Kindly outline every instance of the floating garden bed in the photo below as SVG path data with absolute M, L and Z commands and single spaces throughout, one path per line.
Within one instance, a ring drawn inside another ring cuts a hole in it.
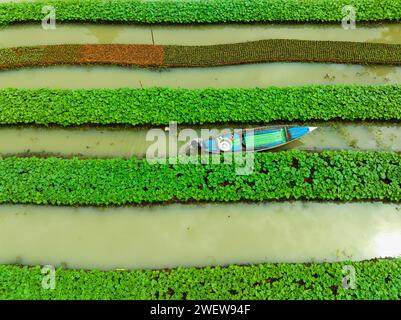
M 91 64 L 106 64 L 126 66 L 151 67 L 208 67 L 254 63 L 277 62 L 317 62 L 351 64 L 370 64 L 401 65 L 401 44 L 391 44 L 356 42 L 295 40 L 289 39 L 272 39 L 243 43 L 201 46 L 150 45 L 130 44 L 99 44 L 35 46 L 0 49 L 0 69 L 11 69 L 23 67 L 46 66 L 68 64 L 72 65 Z
M 400 299 L 401 285 L 401 279 L 399 270 L 401 266 L 401 259 L 380 259 L 370 261 L 315 264 L 265 264 L 249 266 L 232 265 L 228 267 L 184 268 L 165 270 L 112 271 L 104 272 L 98 271 L 70 270 L 56 269 L 57 283 L 55 290 L 46 290 L 41 288 L 42 275 L 40 267 L 0 266 L 0 291 L 4 299 L 164 299 L 308 299 Z M 341 285 L 344 277 L 344 268 L 354 267 L 357 275 L 356 287 L 352 289 Z
M 344 16 L 341 8 L 351 4 L 348 0 L 260 0 L 221 0 L 187 1 L 172 0 L 168 1 L 112 0 L 114 1 L 94 0 L 90 1 L 80 0 L 40 0 L 35 2 L 13 3 L 0 3 L 0 23 L 4 24 L 22 22 L 42 21 L 43 17 L 42 8 L 50 5 L 57 8 L 57 21 L 99 22 L 146 23 L 219 23 L 236 22 L 240 23 L 255 22 L 341 22 Z M 352 3 L 358 15 L 358 21 L 368 21 L 401 20 L 401 3 L 396 0 L 353 0 Z
M 99 159 L 71 159 L 30 157 L 26 158 L 11 157 L 0 159 L 0 203 L 42 204 L 61 205 L 93 205 L 97 206 L 200 201 L 220 202 L 231 201 L 256 201 L 297 199 L 302 200 L 338 200 L 343 201 L 370 200 L 401 201 L 401 195 L 401 154 L 388 152 L 328 151 L 317 153 L 301 151 L 287 151 L 272 153 L 256 153 L 251 175 L 237 175 L 236 165 L 227 163 L 213 164 L 190 163 L 182 164 L 151 164 L 147 160 Z M 243 168 L 246 164 L 244 159 L 242 164 L 237 166 Z
M 67 126 L 91 124 L 102 125 L 167 125 L 172 121 L 183 124 L 228 123 L 265 123 L 277 121 L 344 120 L 348 121 L 363 120 L 401 120 L 401 85 L 373 85 L 369 86 L 347 85 L 315 85 L 317 86 L 256 88 L 248 89 L 180 89 L 157 88 L 135 89 L 87 89 L 71 90 L 49 89 L 0 89 L 0 124 L 6 125 L 15 124 L 59 125 Z

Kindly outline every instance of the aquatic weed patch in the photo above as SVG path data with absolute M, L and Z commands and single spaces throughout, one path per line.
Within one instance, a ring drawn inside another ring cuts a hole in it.
M 301 151 L 286 151 L 273 153 L 256 153 L 250 175 L 237 175 L 238 162 L 213 164 L 188 163 L 168 164 L 151 164 L 147 160 L 102 159 L 22 158 L 14 157 L 0 159 L 0 203 L 67 205 L 90 205 L 99 206 L 179 202 L 183 203 L 194 202 L 258 201 L 281 200 L 337 200 L 342 201 L 373 200 L 392 201 L 397 202 L 401 200 L 401 154 L 389 152 L 327 151 L 316 153 Z
M 101 0 L 86 1 L 82 0 L 40 0 L 35 2 L 13 3 L 0 3 L 0 24 L 33 21 L 39 21 L 43 20 L 42 8 L 49 5 L 57 8 L 57 21 L 102 22 L 147 23 L 213 23 L 236 22 L 242 23 L 253 22 L 340 22 L 344 17 L 342 11 L 343 7 L 351 3 L 347 0 L 259 0 L 215 0 L 193 1 L 170 0 L 164 1 L 116 0 L 111 1 Z M 396 0 L 353 0 L 352 4 L 356 11 L 358 21 L 366 21 L 401 20 L 401 3 Z
M 54 290 L 46 290 L 41 287 L 42 276 L 40 267 L 0 266 L 0 299 L 172 299 L 176 300 L 189 299 L 290 299 L 399 299 L 401 294 L 401 259 L 379 259 L 369 261 L 314 264 L 265 264 L 244 266 L 232 265 L 226 267 L 180 268 L 165 270 L 105 271 L 68 270 L 59 268 L 56 271 L 56 285 Z M 344 268 L 354 268 L 356 276 L 355 289 L 343 286 Z
M 347 85 L 317 85 L 313 86 L 253 88 L 249 89 L 176 89 L 163 88 L 125 89 L 82 89 L 72 90 L 50 89 L 0 89 L 0 125 L 23 124 L 72 126 L 89 124 L 98 125 L 167 125 L 172 121 L 182 124 L 229 123 L 267 123 L 275 121 L 347 120 L 401 120 L 401 85 L 373 85 L 369 86 Z

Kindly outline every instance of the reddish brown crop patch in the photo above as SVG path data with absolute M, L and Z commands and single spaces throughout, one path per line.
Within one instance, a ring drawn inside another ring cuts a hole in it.
M 122 65 L 156 66 L 163 66 L 164 52 L 163 46 L 155 45 L 142 45 L 120 44 L 109 44 L 105 45 L 99 44 L 87 45 L 82 46 L 81 56 L 78 62 L 85 63 L 113 64 Z
M 150 67 L 163 65 L 164 57 L 164 47 L 152 45 L 110 44 L 104 45 L 90 44 L 88 45 L 57 45 L 41 46 L 23 47 L 0 49 L 0 69 L 11 69 L 25 67 L 45 66 L 69 64 L 71 65 L 78 64 L 107 64 Z
M 56 65 L 65 64 L 108 64 L 128 66 L 153 67 L 207 67 L 255 63 L 278 62 L 308 62 L 358 64 L 370 64 L 401 65 L 401 44 L 391 44 L 331 41 L 316 41 L 285 39 L 272 39 L 241 43 L 204 46 L 169 46 L 137 44 L 99 44 L 38 46 L 0 49 L 0 69 L 9 69 L 23 67 Z

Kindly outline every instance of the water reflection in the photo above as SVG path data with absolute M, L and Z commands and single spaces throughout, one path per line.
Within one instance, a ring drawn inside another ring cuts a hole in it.
M 393 257 L 401 255 L 401 229 L 396 231 L 379 233 L 374 240 L 374 245 L 376 248 L 376 255 L 383 257 Z

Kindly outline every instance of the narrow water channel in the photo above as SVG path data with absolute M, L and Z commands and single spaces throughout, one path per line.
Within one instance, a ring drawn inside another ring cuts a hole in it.
M 397 44 L 401 43 L 401 23 L 380 23 L 376 24 L 358 23 L 356 29 L 350 30 L 343 29 L 341 24 L 300 24 L 296 25 L 286 24 L 222 24 L 200 25 L 130 25 L 57 23 L 55 30 L 44 30 L 40 23 L 36 24 L 29 24 L 11 25 L 0 29 L 0 48 L 9 47 L 58 44 L 115 43 L 157 44 L 176 45 L 201 45 L 220 44 L 271 39 L 290 39 L 313 40 L 346 41 L 364 42 L 387 43 Z
M 154 140 L 151 135 L 146 136 L 151 129 L 121 128 L 70 128 L 10 127 L 0 127 L 0 155 L 38 155 L 43 154 L 66 157 L 74 155 L 78 156 L 100 158 L 128 158 L 134 156 L 138 158 L 144 158 L 149 147 L 157 143 L 159 157 L 167 155 L 169 134 L 165 131 L 166 139 L 164 144 L 161 140 Z M 306 136 L 277 150 L 293 149 L 318 151 L 323 150 L 384 150 L 401 152 L 401 127 L 396 124 L 380 124 L 322 123 L 313 123 L 319 129 Z M 221 130 L 227 127 L 219 125 L 215 127 L 209 125 L 204 128 Z M 194 127 L 197 136 L 202 138 L 202 130 Z M 179 148 L 188 142 L 189 141 L 178 141 Z M 178 134 L 186 127 L 179 127 Z M 241 128 L 238 124 L 235 128 Z
M 358 84 L 362 85 L 387 84 L 401 84 L 401 67 L 389 66 L 371 66 L 313 63 L 265 63 L 259 64 L 230 66 L 206 68 L 180 68 L 160 70 L 154 69 L 132 68 L 108 66 L 60 66 L 4 71 L 0 71 L 0 88 L 59 88 L 68 89 L 91 88 L 113 88 L 130 87 L 134 88 L 155 87 L 186 88 L 244 88 L 317 84 Z
M 257 263 L 268 262 L 314 262 L 352 260 L 362 260 L 379 257 L 393 257 L 401 255 L 401 213 L 399 205 L 376 203 L 352 203 L 344 204 L 291 202 L 293 203 L 205 205 L 178 205 L 126 208 L 75 208 L 4 205 L 0 206 L 0 264 L 61 265 L 71 268 L 93 268 L 106 270 L 118 268 L 168 268 L 180 266 L 196 266 Z

